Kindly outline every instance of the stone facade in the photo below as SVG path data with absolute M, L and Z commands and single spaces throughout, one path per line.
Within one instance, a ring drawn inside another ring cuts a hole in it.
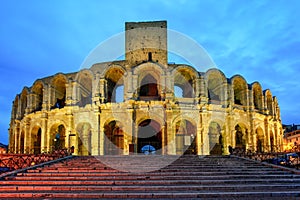
M 249 85 L 242 76 L 238 75 L 228 78 L 218 69 L 213 68 L 205 72 L 198 72 L 193 66 L 177 64 L 168 64 L 167 53 L 167 25 L 165 21 L 154 22 L 126 23 L 125 27 L 126 31 L 125 60 L 94 64 L 90 68 L 67 74 L 60 73 L 36 80 L 31 87 L 24 87 L 21 93 L 17 95 L 13 103 L 9 135 L 9 151 L 15 153 L 34 153 L 49 152 L 57 148 L 74 148 L 75 155 L 96 155 L 142 153 L 146 145 L 150 145 L 156 150 L 155 154 L 171 155 L 189 153 L 201 155 L 216 154 L 228 154 L 228 147 L 241 148 L 246 150 L 266 152 L 282 149 L 282 128 L 278 103 L 276 97 L 273 97 L 270 90 L 263 90 L 258 81 Z

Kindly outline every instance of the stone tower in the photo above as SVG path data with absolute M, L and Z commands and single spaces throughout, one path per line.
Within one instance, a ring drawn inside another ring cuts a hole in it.
M 125 28 L 126 32 L 125 45 L 126 55 L 125 53 L 126 60 L 130 64 L 134 66 L 141 63 L 150 61 L 151 62 L 156 62 L 161 64 L 167 67 L 167 21 L 156 21 L 154 22 L 125 22 Z

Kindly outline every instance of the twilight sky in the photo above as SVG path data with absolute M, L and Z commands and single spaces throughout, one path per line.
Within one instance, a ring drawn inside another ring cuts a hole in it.
M 99 44 L 114 35 L 124 31 L 125 22 L 164 20 L 168 20 L 168 28 L 184 34 L 192 38 L 206 50 L 220 70 L 229 78 L 236 74 L 242 75 L 250 83 L 258 80 L 264 89 L 270 89 L 273 96 L 277 96 L 281 110 L 282 123 L 287 124 L 300 124 L 300 77 L 298 73 L 300 66 L 300 1 L 296 0 L 271 0 L 267 1 L 259 0 L 255 1 L 227 0 L 222 1 L 214 0 L 201 1 L 195 0 L 155 0 L 143 1 L 137 0 L 121 1 L 45 0 L 41 1 L 37 0 L 3 0 L 0 4 L 0 47 L 0 142 L 8 144 L 8 132 L 12 103 L 16 95 L 21 92 L 24 86 L 32 86 L 35 80 L 61 72 L 66 73 L 80 70 L 80 66 L 88 54 Z

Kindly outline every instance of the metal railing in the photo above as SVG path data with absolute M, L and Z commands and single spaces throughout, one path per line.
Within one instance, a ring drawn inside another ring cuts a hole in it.
M 242 149 L 235 149 L 232 151 L 232 155 L 235 155 L 241 157 L 247 158 L 258 161 L 263 162 L 267 162 L 272 164 L 279 165 L 300 170 L 300 151 L 296 151 L 276 152 L 256 152 L 246 151 Z
M 31 154 L 4 154 L 0 155 L 0 174 L 2 173 L 11 171 L 28 167 L 42 163 L 54 160 L 70 155 L 70 151 L 66 149 L 62 149 L 60 150 L 56 150 L 51 153 Z

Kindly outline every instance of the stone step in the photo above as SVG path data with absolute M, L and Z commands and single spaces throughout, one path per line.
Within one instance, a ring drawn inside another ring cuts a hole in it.
M 288 178 L 282 179 L 265 179 L 258 178 L 254 179 L 243 179 L 237 180 L 239 179 L 225 180 L 149 180 L 145 179 L 141 180 L 97 180 L 93 181 L 89 180 L 73 180 L 69 181 L 59 180 L 52 180 L 54 181 L 48 180 L 35 181 L 30 180 L 24 181 L 25 180 L 0 181 L 0 185 L 30 185 L 34 186 L 39 185 L 181 185 L 185 184 L 196 185 L 194 184 L 203 185 L 228 184 L 262 184 L 266 182 L 270 184 L 275 183 L 285 183 L 296 184 L 300 183 L 300 180 L 296 180 Z
M 0 193 L 0 198 L 41 198 L 45 199 L 50 198 L 55 198 L 72 199 L 76 198 L 89 199 L 97 199 L 101 198 L 112 199 L 122 199 L 126 198 L 137 199 L 145 198 L 178 199 L 204 198 L 206 199 L 210 198 L 221 199 L 237 199 L 235 198 L 242 199 L 240 198 L 252 199 L 258 197 L 265 199 L 272 199 L 276 198 L 279 199 L 283 199 L 300 198 L 300 192 L 296 192 L 290 193 L 292 192 L 278 191 L 266 192 L 262 191 L 254 192 L 218 192 L 216 193 L 212 191 L 210 192 L 152 192 L 146 192 L 130 193 L 126 192 L 118 193 L 111 193 L 107 192 L 101 193 L 95 193 L 91 192 L 87 193 L 62 192 L 46 192 L 42 193 L 28 192 L 6 193 Z
M 81 176 L 70 176 L 72 175 L 61 177 L 63 176 L 58 176 L 55 174 L 51 176 L 24 176 L 11 177 L 6 180 L 22 180 L 27 181 L 32 180 L 30 181 L 37 180 L 52 180 L 50 181 L 57 180 L 69 180 L 67 181 L 74 180 L 143 180 L 141 179 L 150 180 L 210 180 L 219 179 L 223 180 L 224 179 L 228 180 L 239 179 L 252 179 L 256 178 L 265 179 L 278 179 L 276 180 L 285 179 L 290 179 L 299 180 L 300 182 L 300 176 L 292 175 L 271 175 L 273 174 L 267 175 L 268 174 L 260 175 L 254 174 L 246 175 L 248 174 L 242 175 L 216 175 L 203 176 L 181 175 L 171 175 L 173 176 L 165 175 L 158 176 L 146 175 L 131 175 L 121 176 L 123 175 L 113 176 L 109 175 L 103 176 L 84 176 L 84 174 Z
M 258 171 L 254 173 L 249 173 L 241 171 L 239 172 L 233 172 L 235 171 L 228 172 L 224 171 L 214 172 L 207 172 L 203 171 L 199 172 L 182 172 L 178 171 L 180 172 L 162 172 L 136 173 L 114 172 L 92 172 L 88 173 L 74 172 L 61 172 L 57 173 L 57 172 L 53 173 L 49 172 L 27 173 L 19 173 L 18 172 L 17 177 L 23 177 L 21 176 L 30 177 L 34 177 L 38 176 L 45 177 L 53 176 L 66 177 L 72 176 L 73 177 L 79 177 L 84 176 L 88 177 L 111 176 L 111 177 L 116 176 L 132 176 L 136 175 L 157 176 L 212 176 L 239 175 L 245 175 L 249 176 L 254 175 L 288 175 L 295 176 L 288 172 L 280 171 L 276 171 L 264 172 Z
M 180 186 L 174 185 L 166 186 L 146 185 L 142 187 L 138 185 L 111 186 L 90 186 L 82 185 L 76 186 L 78 185 L 62 186 L 46 186 L 48 185 L 40 186 L 3 186 L 0 188 L 0 192 L 29 191 L 40 191 L 38 192 L 45 191 L 43 192 L 50 191 L 77 191 L 88 192 L 95 191 L 99 192 L 104 191 L 115 191 L 113 192 L 122 191 L 140 191 L 138 192 L 145 191 L 149 192 L 168 191 L 212 191 L 216 192 L 225 191 L 278 191 L 283 189 L 286 191 L 299 192 L 300 184 L 287 185 L 285 184 L 277 184 L 272 185 L 266 184 L 254 185 L 256 186 L 250 185 L 218 185 L 208 186 L 206 185 L 199 187 L 199 185 L 178 185 Z

